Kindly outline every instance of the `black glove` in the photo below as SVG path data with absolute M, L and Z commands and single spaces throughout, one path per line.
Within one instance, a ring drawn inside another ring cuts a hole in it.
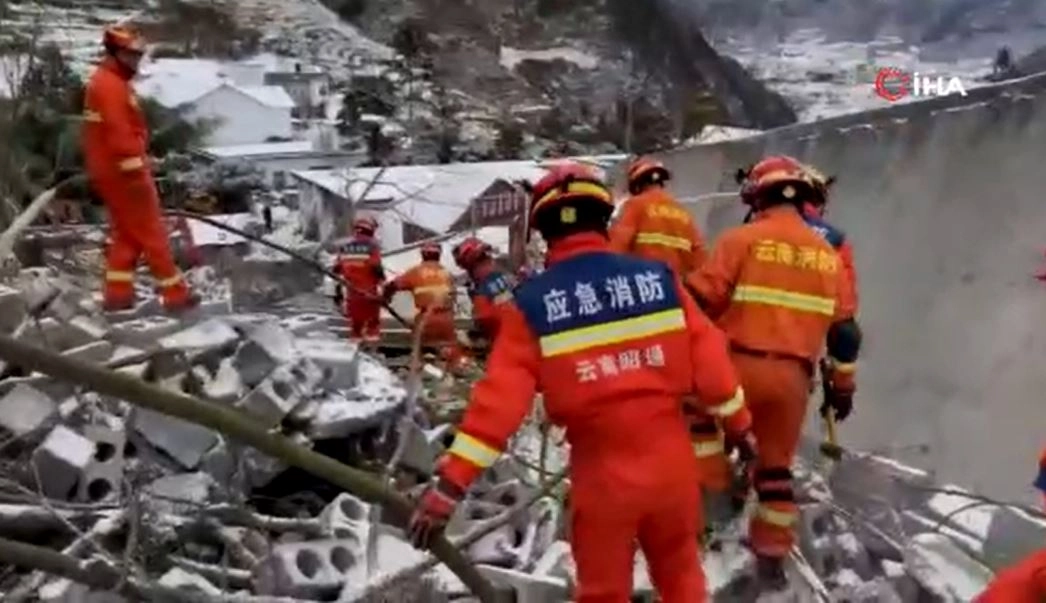
M 731 454 L 733 450 L 738 450 L 739 459 L 741 463 L 748 463 L 757 458 L 758 452 L 758 447 L 756 439 L 751 430 L 747 430 L 739 434 L 728 434 L 726 437 L 726 446 L 727 454 Z
M 831 382 L 826 380 L 823 387 L 824 400 L 820 408 L 820 413 L 822 417 L 827 418 L 829 412 L 834 412 L 834 419 L 838 422 L 844 421 L 851 413 L 853 409 L 853 398 L 854 392 L 840 389 L 833 386 Z

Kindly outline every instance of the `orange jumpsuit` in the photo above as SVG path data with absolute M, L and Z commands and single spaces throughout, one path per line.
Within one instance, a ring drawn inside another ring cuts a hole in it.
M 441 477 L 464 488 L 495 461 L 529 412 L 535 392 L 543 392 L 546 412 L 553 423 L 564 426 L 570 449 L 571 542 L 579 580 L 576 600 L 585 603 L 621 603 L 630 600 L 636 541 L 643 550 L 662 601 L 669 603 L 706 602 L 705 583 L 698 556 L 699 506 L 697 475 L 680 400 L 691 391 L 706 409 L 721 417 L 731 432 L 747 429 L 751 420 L 726 351 L 724 337 L 685 293 L 679 280 L 665 265 L 609 252 L 603 236 L 582 232 L 550 245 L 546 270 L 517 287 L 513 303 L 506 305 L 484 378 L 477 383 L 454 442 L 439 466 Z
M 987 589 L 974 599 L 972 603 L 1043 603 L 1046 599 L 1046 549 L 1042 549 L 1017 564 L 998 573 Z
M 380 248 L 373 237 L 358 235 L 343 247 L 337 259 L 335 270 L 349 285 L 344 293 L 344 313 L 349 320 L 352 338 L 373 342 L 380 338 L 380 315 L 382 304 L 380 287 L 384 279 Z
M 492 342 L 496 337 L 500 324 L 500 314 L 505 304 L 513 299 L 513 289 L 515 283 L 513 278 L 488 264 L 478 268 L 470 277 L 469 293 L 472 305 L 473 321 L 477 329 L 481 331 L 488 340 Z
M 132 304 L 134 299 L 133 278 L 137 260 L 143 255 L 157 281 L 165 304 L 171 307 L 188 302 L 189 290 L 173 259 L 162 217 L 161 203 L 151 172 L 148 157 L 147 124 L 129 82 L 133 74 L 109 56 L 99 66 L 88 81 L 85 92 L 82 140 L 86 170 L 92 187 L 105 203 L 110 223 L 104 296 L 107 303 L 115 305 Z
M 438 348 L 443 358 L 453 367 L 464 361 L 464 353 L 457 340 L 452 304 L 452 298 L 454 287 L 452 275 L 436 260 L 426 260 L 395 279 L 387 285 L 385 295 L 387 296 L 396 291 L 408 291 L 413 294 L 416 312 L 415 324 L 420 324 L 422 314 L 426 312 L 432 313 L 425 322 L 425 327 L 421 335 L 422 345 Z
M 760 213 L 749 223 L 724 233 L 703 268 L 686 279 L 710 317 L 725 331 L 753 416 L 753 430 L 759 444 L 754 483 L 760 503 L 749 530 L 754 551 L 767 556 L 786 556 L 794 541 L 793 526 L 797 517 L 790 470 L 806 412 L 812 373 L 833 323 L 852 320 L 854 302 L 846 296 L 845 277 L 839 265 L 839 258 L 829 244 L 808 226 L 793 206 L 775 206 Z M 846 364 L 834 363 L 840 371 L 853 372 L 852 358 Z
M 611 246 L 613 250 L 652 260 L 663 261 L 682 276 L 700 267 L 705 255 L 703 238 L 691 214 L 663 188 L 654 186 L 627 200 L 621 215 L 610 231 Z M 692 409 L 688 412 L 694 454 L 698 460 L 701 486 L 713 492 L 726 491 L 730 481 L 730 468 L 725 456 L 721 431 L 714 418 L 696 409 Z
M 663 261 L 679 274 L 684 275 L 696 269 L 701 265 L 705 254 L 703 238 L 690 213 L 662 187 L 651 187 L 626 201 L 618 221 L 610 228 L 611 249 L 618 252 L 633 254 L 646 259 Z

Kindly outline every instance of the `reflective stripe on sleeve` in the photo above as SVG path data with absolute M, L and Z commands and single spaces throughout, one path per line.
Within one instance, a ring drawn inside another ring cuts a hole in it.
M 855 362 L 847 363 L 841 362 L 829 357 L 829 364 L 834 371 L 844 374 L 852 374 L 856 372 L 856 368 L 857 366 Z
M 753 303 L 777 306 L 804 312 L 833 316 L 836 303 L 835 299 L 798 293 L 782 289 L 752 285 L 739 285 L 733 291 L 732 301 L 742 303 Z
M 539 342 L 544 357 L 551 357 L 571 353 L 599 346 L 615 344 L 687 328 L 682 308 L 675 308 L 622 320 L 570 330 L 542 337 Z
M 143 168 L 145 164 L 143 157 L 132 157 L 119 161 L 118 166 L 121 171 L 130 171 Z
M 481 468 L 486 468 L 492 465 L 499 457 L 501 453 L 500 451 L 487 445 L 475 438 L 463 432 L 458 432 L 453 443 L 448 452 L 466 460 Z
M 790 528 L 798 519 L 797 513 L 793 512 L 788 512 L 777 510 L 765 505 L 761 504 L 757 506 L 757 518 L 765 522 L 777 526 L 785 528 Z
M 421 294 L 425 293 L 437 295 L 444 295 L 449 294 L 450 288 L 444 285 L 431 285 L 427 286 L 415 287 L 413 291 L 416 294 Z
M 669 235 L 663 233 L 653 232 L 641 232 L 636 235 L 635 243 L 642 244 L 659 245 L 687 251 L 692 248 L 692 242 L 687 238 Z
M 494 303 L 499 304 L 511 301 L 514 297 L 511 291 L 505 291 L 500 293 L 493 298 Z
M 692 447 L 696 457 L 701 458 L 713 456 L 726 452 L 721 441 L 717 439 L 718 440 L 702 441 L 696 441 L 692 442 Z
M 163 288 L 171 287 L 180 283 L 183 278 L 180 272 L 174 276 L 158 280 L 158 285 Z
M 105 275 L 105 280 L 113 282 L 132 282 L 134 278 L 134 273 L 130 271 L 120 271 L 108 270 Z
M 739 386 L 736 390 L 734 396 L 728 400 L 720 404 L 713 406 L 708 409 L 709 414 L 720 417 L 728 417 L 743 409 L 745 399 L 743 389 Z
M 83 114 L 83 121 L 91 123 L 102 123 L 102 115 L 98 112 L 89 110 L 85 110 Z

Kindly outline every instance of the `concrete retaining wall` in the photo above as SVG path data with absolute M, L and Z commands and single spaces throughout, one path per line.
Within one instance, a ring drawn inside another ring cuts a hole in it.
M 860 369 L 858 411 L 841 429 L 845 445 L 880 451 L 937 472 L 939 478 L 1012 499 L 1034 500 L 1029 486 L 1041 446 L 1046 444 L 1046 286 L 1032 278 L 1046 244 L 1046 74 L 972 91 L 968 97 L 936 99 L 776 130 L 755 138 L 670 152 L 663 156 L 674 173 L 673 190 L 682 197 L 737 189 L 732 172 L 768 153 L 785 152 L 813 162 L 825 172 L 839 176 L 828 217 L 849 232 L 855 245 L 862 298 L 861 320 L 866 334 L 866 352 Z M 736 197 L 693 204 L 710 237 L 739 222 L 744 212 Z M 930 446 L 927 454 L 916 452 L 921 443 Z

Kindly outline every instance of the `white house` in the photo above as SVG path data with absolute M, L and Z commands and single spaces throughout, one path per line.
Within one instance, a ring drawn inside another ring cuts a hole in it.
M 247 161 L 257 166 L 266 176 L 267 183 L 273 187 L 279 189 L 296 183 L 296 179 L 290 177 L 291 172 L 303 170 L 328 170 L 354 167 L 366 159 L 366 153 L 353 153 L 344 151 L 316 149 L 311 141 L 290 141 L 241 145 L 207 147 L 198 152 L 201 157 L 212 162 Z
M 295 102 L 297 117 L 304 117 L 323 116 L 324 104 L 328 96 L 330 79 L 326 73 L 316 69 L 303 68 L 300 63 L 295 63 L 293 70 L 289 71 L 267 71 L 264 75 L 264 84 L 283 87 Z
M 499 161 L 437 165 L 417 165 L 382 168 L 356 168 L 345 170 L 305 170 L 291 173 L 299 182 L 299 205 L 303 231 L 312 238 L 330 241 L 348 233 L 348 218 L 354 209 L 374 216 L 379 224 L 379 235 L 383 249 L 395 249 L 415 241 L 474 226 L 486 225 L 498 218 L 510 218 L 525 210 L 525 197 L 512 183 L 517 180 L 533 180 L 546 173 L 540 164 L 533 161 Z
M 166 107 L 183 109 L 188 118 L 214 120 L 215 126 L 209 137 L 208 143 L 218 146 L 260 143 L 276 138 L 288 139 L 292 137 L 292 110 L 295 106 L 294 101 L 281 86 L 264 85 L 265 64 L 259 63 L 228 63 L 199 59 L 157 59 L 143 65 L 141 74 L 135 84 L 136 92 L 141 95 L 151 97 Z

